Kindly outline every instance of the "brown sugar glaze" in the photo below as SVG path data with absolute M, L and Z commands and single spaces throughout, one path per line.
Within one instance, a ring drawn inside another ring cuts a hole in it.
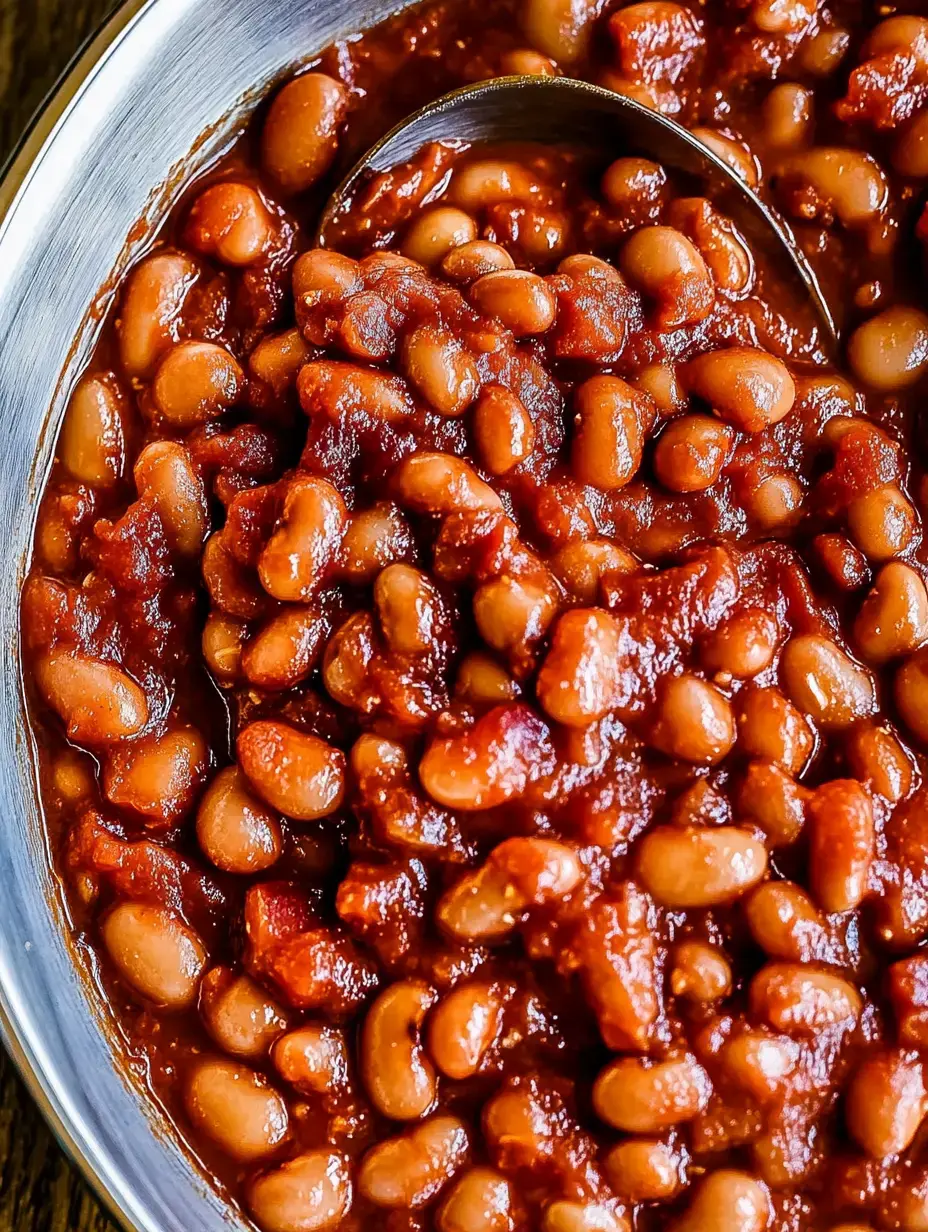
M 772 0 L 699 6 L 612 4 L 597 15 L 536 0 L 426 5 L 328 50 L 258 115 L 233 151 L 189 190 L 125 288 L 69 409 L 39 520 L 22 621 L 46 815 L 78 942 L 109 1001 L 129 1058 L 209 1169 L 267 1232 L 604 1232 L 917 1231 L 928 1226 L 928 1166 L 923 1159 L 928 936 L 928 676 L 920 400 L 928 354 L 922 275 L 928 22 L 878 6 Z M 844 324 L 848 355 L 832 370 L 779 278 L 698 191 L 638 157 L 604 166 L 571 149 L 434 147 L 363 189 L 323 251 L 309 251 L 320 207 L 341 173 L 398 118 L 453 87 L 504 73 L 566 71 L 630 93 L 700 132 L 788 215 Z

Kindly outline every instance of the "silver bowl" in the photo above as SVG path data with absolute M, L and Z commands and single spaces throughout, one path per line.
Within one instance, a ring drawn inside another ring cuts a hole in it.
M 196 1232 L 252 1226 L 219 1197 L 166 1126 L 160 1109 L 142 1094 L 113 1043 L 105 1003 L 69 938 L 66 914 L 50 864 L 33 769 L 33 740 L 25 717 L 19 648 L 19 593 L 28 555 L 37 503 L 49 468 L 68 390 L 87 358 L 119 274 L 146 245 L 144 236 L 127 246 L 126 237 L 158 221 L 188 174 L 223 149 L 267 84 L 340 35 L 363 29 L 404 5 L 394 0 L 128 0 L 87 48 L 43 113 L 0 184 L 0 420 L 5 444 L 0 454 L 0 537 L 9 549 L 0 578 L 0 818 L 0 1032 L 31 1093 L 61 1141 L 118 1220 L 138 1232 Z

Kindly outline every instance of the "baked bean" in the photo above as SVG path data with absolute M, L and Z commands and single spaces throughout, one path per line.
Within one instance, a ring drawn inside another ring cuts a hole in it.
M 347 108 L 348 96 L 345 87 L 339 82 L 319 72 L 310 72 L 291 81 L 280 90 L 273 101 L 264 124 L 261 141 L 263 164 L 279 185 L 288 193 L 300 193 L 312 186 L 331 166 L 337 152 L 338 130 Z
M 719 1060 L 727 1080 L 762 1105 L 772 1103 L 782 1096 L 797 1066 L 798 1048 L 796 1042 L 784 1036 L 772 1036 L 764 1030 L 741 1030 L 724 1044 L 719 1054 Z
M 395 474 L 395 488 L 400 503 L 416 512 L 444 516 L 458 512 L 500 509 L 502 505 L 498 494 L 478 477 L 476 473 L 465 461 L 448 454 L 423 452 L 412 456 L 401 463 Z
M 769 1195 L 764 1185 L 748 1174 L 731 1170 L 720 1170 L 709 1173 L 699 1185 L 685 1214 L 672 1225 L 674 1232 L 761 1232 L 769 1226 L 772 1210 Z
M 298 602 L 308 600 L 338 555 L 348 518 L 344 501 L 335 487 L 324 479 L 305 474 L 289 481 L 278 526 L 264 547 L 258 562 L 258 573 L 265 590 L 275 598 L 285 602 Z
M 825 78 L 835 72 L 840 65 L 850 44 L 850 34 L 846 29 L 839 27 L 830 27 L 806 37 L 800 47 L 797 60 L 802 69 L 814 77 Z
M 922 651 L 909 657 L 899 668 L 895 681 L 895 700 L 904 723 L 920 742 L 928 743 L 928 680 L 928 656 Z
M 554 294 L 543 278 L 531 272 L 513 269 L 489 273 L 478 278 L 470 287 L 470 297 L 475 307 L 486 315 L 497 318 L 516 338 L 545 333 L 553 324 L 556 312 L 556 300 Z
M 654 468 L 659 481 L 672 492 L 703 491 L 712 485 L 719 477 L 734 440 L 734 430 L 709 416 L 692 414 L 681 416 L 668 424 L 657 441 L 654 456 Z
M 505 937 L 519 922 L 521 916 L 531 908 L 558 901 L 573 891 L 583 879 L 583 868 L 574 849 L 562 843 L 547 839 L 514 837 L 500 843 L 480 868 L 467 874 L 442 896 L 435 915 L 441 926 L 456 939 L 491 941 Z
M 717 827 L 662 825 L 650 830 L 639 842 L 637 866 L 642 883 L 660 902 L 672 909 L 706 907 L 729 902 L 741 896 L 763 879 L 767 868 L 767 854 L 763 845 L 747 830 L 728 825 Z
M 492 1160 L 504 1171 L 545 1167 L 551 1157 L 556 1135 L 561 1127 L 556 1116 L 544 1102 L 541 1093 L 523 1086 L 499 1090 L 485 1105 L 482 1116 L 484 1135 Z
M 831 640 L 820 635 L 806 634 L 790 639 L 781 655 L 781 672 L 787 694 L 801 711 L 825 727 L 845 727 L 872 711 L 874 700 L 874 687 L 870 675 L 857 665 Z
M 101 923 L 101 937 L 108 954 L 121 978 L 144 1000 L 166 1010 L 179 1011 L 190 1007 L 196 999 L 199 980 L 207 961 L 206 949 L 196 933 L 165 908 L 142 903 L 125 901 L 112 908 Z
M 429 1111 L 436 1098 L 437 1084 L 435 1070 L 420 1041 L 420 1032 L 427 1013 L 435 1001 L 435 993 L 427 984 L 417 980 L 400 980 L 380 994 L 365 1017 L 360 1046 L 361 1073 L 370 1099 L 382 1114 L 392 1120 L 416 1120 Z
M 587 606 L 593 606 L 599 597 L 601 579 L 609 574 L 634 572 L 640 563 L 629 553 L 608 539 L 591 539 L 567 544 L 557 552 L 550 562 L 556 576 L 573 600 Z
M 434 1199 L 468 1161 L 469 1141 L 466 1126 L 457 1118 L 450 1115 L 436 1115 L 400 1136 L 380 1142 L 365 1155 L 361 1163 L 358 1179 L 358 1187 L 362 1195 L 377 1206 L 389 1209 L 418 1209 Z
M 583 57 L 588 44 L 591 27 L 597 13 L 596 5 L 590 0 L 524 0 L 521 15 L 522 28 L 529 41 L 534 47 L 560 64 L 568 64 Z
M 436 1218 L 437 1232 L 514 1232 L 514 1196 L 509 1183 L 501 1174 L 484 1167 L 474 1167 L 465 1172 L 456 1182 L 439 1209 Z
M 799 963 L 812 961 L 817 955 L 825 952 L 828 944 L 828 934 L 820 913 L 810 898 L 800 886 L 788 881 L 771 881 L 755 888 L 745 900 L 745 916 L 753 938 L 769 957 Z
M 573 278 L 592 277 L 621 286 L 624 281 L 615 267 L 605 260 L 586 253 L 575 253 L 564 257 L 558 264 L 556 273 L 566 275 Z
M 688 391 L 706 401 L 718 417 L 741 431 L 758 432 L 782 420 L 792 408 L 795 398 L 795 384 L 785 364 L 773 355 L 754 347 L 732 347 L 706 352 L 681 367 L 682 380 Z
M 557 64 L 548 57 L 528 48 L 517 48 L 503 53 L 500 59 L 500 69 L 501 75 L 559 76 Z
M 149 721 L 149 708 L 145 693 L 128 674 L 116 665 L 84 655 L 55 651 L 36 665 L 36 678 L 45 700 L 64 722 L 69 739 L 78 744 L 93 746 L 103 746 L 138 734 Z
M 811 136 L 813 127 L 813 92 L 806 87 L 792 82 L 784 82 L 773 87 L 764 101 L 762 112 L 765 138 L 769 145 L 782 151 L 806 145 Z
M 241 769 L 261 797 L 279 812 L 299 820 L 312 820 L 329 815 L 339 807 L 344 793 L 345 755 L 315 735 L 302 732 L 280 720 L 258 720 L 245 728 L 238 736 L 237 749 Z
M 857 497 L 849 504 L 847 513 L 849 529 L 854 540 L 870 561 L 878 562 L 889 559 L 905 551 L 915 533 L 916 515 L 911 504 L 895 485 L 887 484 Z
M 313 354 L 298 328 L 292 328 L 281 333 L 264 336 L 248 355 L 248 367 L 253 376 L 268 386 L 277 397 L 281 397 L 293 388 L 300 370 Z
M 688 672 L 665 681 L 660 692 L 657 718 L 649 741 L 669 757 L 697 764 L 711 765 L 721 760 L 731 749 L 735 740 L 735 725 L 730 703 L 716 688 L 699 677 Z
M 109 374 L 82 377 L 74 390 L 63 422 L 58 444 L 58 457 L 72 477 L 92 487 L 106 488 L 118 482 L 123 477 L 127 458 L 127 447 L 123 398 L 114 378 Z
M 772 662 L 778 638 L 778 627 L 774 618 L 759 608 L 750 608 L 734 614 L 723 620 L 703 644 L 701 652 L 702 662 L 708 670 L 740 678 L 749 678 L 764 670 Z
M 371 581 L 387 565 L 410 556 L 414 550 L 409 526 L 398 508 L 391 502 L 384 501 L 352 515 L 344 534 L 341 546 L 339 569 L 352 583 L 361 584 Z
M 893 804 L 904 798 L 911 789 L 913 775 L 912 764 L 908 755 L 894 733 L 886 726 L 881 726 L 874 723 L 864 723 L 854 727 L 849 734 L 846 747 L 846 755 L 851 772 L 874 792 Z
M 199 194 L 191 210 L 186 229 L 188 243 L 202 253 L 231 266 L 249 266 L 263 256 L 273 237 L 274 227 L 272 218 L 258 192 L 248 185 L 235 182 L 223 182 L 211 186 Z
M 248 1206 L 264 1232 L 334 1232 L 351 1209 L 352 1187 L 349 1161 L 342 1153 L 320 1148 L 300 1155 L 253 1179 L 248 1189 Z
M 928 638 L 928 591 L 920 574 L 910 566 L 897 561 L 883 566 L 861 608 L 854 625 L 854 639 L 864 658 L 875 663 L 884 663 L 895 657 L 911 653 Z
M 477 226 L 471 215 L 452 207 L 440 206 L 422 212 L 412 223 L 406 233 L 402 246 L 403 254 L 427 267 L 439 264 L 451 250 L 477 239 Z
M 815 897 L 826 912 L 834 913 L 852 910 L 859 905 L 867 891 L 870 868 L 876 856 L 876 833 L 870 797 L 856 780 L 837 780 L 822 785 L 814 792 L 808 806 L 810 841 L 810 880 Z
M 485 642 L 496 651 L 518 657 L 529 643 L 536 641 L 542 637 L 556 615 L 555 589 L 548 579 L 524 580 L 506 574 L 479 587 L 474 593 L 473 610 L 478 631 Z
M 828 1029 L 848 1030 L 856 1024 L 861 1012 L 861 998 L 856 988 L 848 981 L 836 975 L 804 965 L 782 962 L 767 964 L 753 979 L 750 986 L 750 1003 L 752 1011 L 776 1029 L 791 1035 L 814 1036 Z
M 816 0 L 753 0 L 750 11 L 750 18 L 753 25 L 764 34 L 790 34 L 804 32 L 816 14 L 817 8 Z
M 638 1057 L 623 1057 L 613 1061 L 602 1070 L 594 1082 L 592 1097 L 596 1114 L 608 1124 L 627 1133 L 640 1134 L 656 1133 L 694 1119 L 708 1104 L 713 1089 L 707 1073 L 691 1054 L 687 1053 L 654 1063 Z
M 495 1041 L 502 1022 L 502 1005 L 496 987 L 485 982 L 475 982 L 459 986 L 441 999 L 430 1019 L 428 1041 L 430 1054 L 441 1072 L 451 1079 L 461 1080 L 471 1077 L 478 1072 L 486 1054 Z
M 198 1062 L 188 1078 L 184 1095 L 186 1111 L 193 1125 L 212 1139 L 228 1155 L 240 1162 L 255 1161 L 273 1152 L 287 1137 L 289 1129 L 287 1107 L 280 1095 L 252 1070 L 235 1062 L 218 1059 L 207 1059 Z
M 549 735 L 543 723 L 529 708 L 521 704 L 496 707 L 481 718 L 472 728 L 458 736 L 435 740 L 426 750 L 419 764 L 419 776 L 424 788 L 436 801 L 449 807 L 467 811 L 491 808 L 521 796 L 537 773 L 550 762 Z
M 192 806 L 195 793 L 206 771 L 208 760 L 206 741 L 201 733 L 192 727 L 170 729 L 157 736 L 148 736 L 124 745 L 117 745 L 108 753 L 103 776 L 104 794 L 110 803 L 141 815 L 149 825 L 168 826 L 177 823 Z
M 264 991 L 246 975 L 228 967 L 216 966 L 204 976 L 200 986 L 199 1011 L 207 1030 L 218 1045 L 228 1054 L 248 1059 L 256 1059 L 265 1055 L 275 1040 L 286 1030 L 287 1022 L 284 1012 Z
M 667 416 L 672 416 L 684 410 L 687 404 L 687 398 L 678 379 L 676 366 L 665 363 L 646 364 L 636 375 L 633 384 L 649 396 L 661 414 Z
M 779 169 L 780 182 L 799 184 L 811 190 L 799 194 L 796 203 L 787 200 L 787 208 L 803 219 L 822 219 L 827 225 L 833 218 L 849 229 L 861 228 L 879 218 L 888 202 L 888 184 L 884 173 L 874 158 L 865 152 L 851 148 L 817 146 L 792 155 L 782 162 Z
M 525 459 L 534 447 L 535 429 L 530 415 L 522 400 L 501 385 L 488 385 L 482 391 L 475 404 L 473 429 L 475 442 L 484 469 L 495 476 L 505 474 Z
M 209 529 L 209 515 L 205 485 L 194 467 L 187 449 L 181 444 L 170 441 L 156 441 L 146 446 L 139 455 L 134 468 L 134 477 L 139 494 L 153 501 L 172 545 L 180 555 L 193 556 L 199 552 Z
M 441 618 L 442 606 L 440 596 L 426 574 L 406 564 L 392 564 L 380 572 L 374 585 L 374 602 L 383 632 L 392 650 L 405 655 L 425 653 L 435 641 L 437 626 Z
M 243 388 L 244 374 L 234 357 L 223 347 L 207 342 L 180 342 L 168 351 L 159 365 L 152 389 L 155 405 L 172 427 L 184 431 L 220 416 L 237 402 Z
M 758 164 L 747 145 L 721 130 L 695 125 L 691 130 L 692 135 L 700 141 L 750 187 L 756 188 L 759 180 Z
M 519 685 L 491 656 L 480 652 L 473 652 L 464 657 L 459 664 L 455 685 L 455 696 L 482 705 L 496 705 L 515 700 L 521 693 Z
M 218 773 L 205 793 L 199 807 L 196 826 L 199 844 L 212 863 L 223 871 L 238 874 L 249 874 L 269 868 L 279 859 L 282 849 L 282 839 L 279 818 L 252 794 L 242 773 L 236 766 L 229 766 Z
M 477 239 L 453 248 L 443 259 L 441 265 L 441 273 L 452 282 L 460 284 L 469 284 L 488 274 L 515 269 L 515 264 L 510 254 L 499 244 L 486 240 Z
M 249 640 L 243 651 L 241 665 L 244 676 L 252 684 L 269 692 L 293 687 L 308 676 L 313 667 L 326 631 L 326 626 L 315 609 L 301 605 L 285 606 Z
M 467 408 L 476 396 L 480 382 L 475 360 L 459 343 L 453 333 L 430 325 L 422 325 L 404 339 L 401 354 L 403 371 L 411 383 L 432 407 L 441 414 L 452 417 L 459 415 Z
M 842 590 L 849 591 L 856 589 L 865 583 L 869 577 L 869 569 L 865 556 L 850 541 L 846 535 L 835 533 L 817 535 L 812 541 L 811 548 L 821 566 L 825 570 L 833 584 Z
M 660 164 L 638 157 L 623 157 L 614 161 L 606 170 L 601 181 L 601 192 L 608 205 L 620 215 L 648 211 L 659 206 L 666 193 L 667 179 L 666 172 Z
M 862 58 L 867 59 L 902 51 L 912 56 L 918 64 L 928 68 L 928 21 L 923 17 L 898 14 L 887 17 L 876 24 L 871 30 L 862 48 Z
M 901 175 L 915 179 L 921 179 L 928 176 L 928 117 L 923 111 L 915 115 L 902 129 L 895 141 L 892 153 L 892 162 L 894 167 Z
M 541 1221 L 541 1232 L 631 1232 L 631 1226 L 628 1220 L 603 1203 L 558 1200 L 546 1207 Z
M 706 318 L 711 312 L 715 302 L 714 284 L 701 254 L 691 240 L 674 228 L 655 225 L 640 228 L 625 243 L 619 254 L 619 266 L 622 274 L 654 304 L 655 322 L 660 330 L 671 330 L 694 324 Z
M 372 615 L 367 612 L 357 612 L 341 625 L 327 643 L 323 658 L 322 675 L 325 686 L 332 698 L 348 707 L 362 707 L 368 669 L 374 655 L 375 628 Z
M 670 980 L 671 989 L 675 996 L 686 997 L 699 1002 L 709 1002 L 726 997 L 731 992 L 732 976 L 730 964 L 719 948 L 699 941 L 685 941 L 674 948 Z
M 740 809 L 764 831 L 771 847 L 788 846 L 797 839 L 802 830 L 805 819 L 805 802 L 809 794 L 778 766 L 770 762 L 752 761 L 747 767 L 740 793 Z
M 238 680 L 243 645 L 247 635 L 247 625 L 241 621 L 233 619 L 217 611 L 212 611 L 205 621 L 202 637 L 202 649 L 205 662 L 216 681 L 223 687 L 230 687 Z
M 177 340 L 177 328 L 186 298 L 199 273 L 198 267 L 190 257 L 176 252 L 162 250 L 144 259 L 129 276 L 123 298 L 120 315 L 117 325 L 122 366 L 125 373 L 130 378 L 147 379 L 151 376 L 160 358 Z
M 775 763 L 791 774 L 798 774 L 804 767 L 814 747 L 814 735 L 809 725 L 800 713 L 777 688 L 751 688 L 743 690 L 737 696 L 737 727 L 739 747 L 750 756 Z
M 607 714 L 618 703 L 620 687 L 618 669 L 622 645 L 622 632 L 618 621 L 605 610 L 593 609 L 573 609 L 561 616 L 554 628 L 550 647 L 540 670 L 536 685 L 539 703 L 548 715 L 556 721 L 572 727 L 584 727 Z
M 224 530 L 211 535 L 202 547 L 201 569 L 205 585 L 215 609 L 245 621 L 252 620 L 261 615 L 266 608 L 266 596 L 252 570 L 242 565 L 228 549 Z
M 65 803 L 74 805 L 90 798 L 95 789 L 95 779 L 90 759 L 76 750 L 66 748 L 55 759 L 52 771 L 54 789 Z
M 467 211 L 473 213 L 490 205 L 513 201 L 528 202 L 539 195 L 540 185 L 529 169 L 517 161 L 488 158 L 469 162 L 455 172 L 452 178 L 451 194 L 457 204 Z
M 319 305 L 330 305 L 339 303 L 361 288 L 361 267 L 359 262 L 341 253 L 320 248 L 313 248 L 301 254 L 293 265 L 291 279 L 298 320 L 300 320 L 300 308 L 309 308 Z
M 612 1148 L 604 1160 L 607 1177 L 614 1191 L 622 1200 L 633 1203 L 670 1201 L 678 1194 L 683 1184 L 682 1171 L 677 1157 L 668 1145 L 658 1140 L 645 1138 L 629 1138 Z
M 879 392 L 891 393 L 906 388 L 918 381 L 928 367 L 928 315 L 917 308 L 905 305 L 894 305 L 866 321 L 855 330 L 848 341 L 848 359 L 855 374 L 859 379 Z
M 580 482 L 609 492 L 623 487 L 632 479 L 641 463 L 643 440 L 643 425 L 649 412 L 645 395 L 619 377 L 600 375 L 591 378 L 578 387 L 574 394 L 575 419 L 570 468 Z
M 272 1060 L 280 1076 L 306 1096 L 334 1094 L 344 1090 L 349 1085 L 349 1060 L 347 1044 L 343 1030 L 325 1025 L 309 1023 L 278 1038 L 272 1050 Z
M 768 476 L 741 499 L 747 516 L 763 531 L 773 533 L 784 530 L 798 518 L 803 499 L 803 488 L 797 479 L 785 473 L 776 473 Z
M 887 1050 L 866 1058 L 855 1070 L 848 1089 L 845 1116 L 849 1132 L 866 1153 L 877 1160 L 900 1154 L 910 1146 L 928 1110 L 928 1095 L 922 1063 L 917 1053 L 898 1050 Z

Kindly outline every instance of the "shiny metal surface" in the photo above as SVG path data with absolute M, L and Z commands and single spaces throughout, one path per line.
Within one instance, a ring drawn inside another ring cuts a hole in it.
M 255 87 L 275 77 L 340 34 L 364 27 L 402 6 L 394 0 L 129 0 L 83 55 L 13 162 L 0 189 L 0 537 L 7 546 L 0 578 L 0 816 L 0 1025 L 11 1053 L 48 1120 L 116 1215 L 137 1232 L 198 1232 L 247 1226 L 207 1185 L 133 1086 L 121 1076 L 100 1023 L 105 1011 L 76 968 L 65 934 L 37 805 L 19 669 L 18 593 L 40 492 L 64 407 L 64 393 L 92 344 L 96 321 L 85 310 L 97 296 L 97 317 L 106 306 L 110 275 L 134 255 L 123 243 L 139 219 L 158 217 L 166 201 L 158 185 L 176 186 L 188 154 L 209 129 L 193 163 L 209 159 L 232 135 Z
M 728 165 L 680 125 L 633 100 L 597 86 L 570 78 L 513 77 L 496 79 L 450 92 L 399 124 L 359 160 L 330 199 L 320 224 L 319 235 L 324 244 L 326 229 L 370 173 L 387 170 L 412 157 L 426 142 L 442 140 L 572 142 L 601 152 L 610 160 L 625 154 L 644 155 L 706 183 L 713 200 L 733 218 L 757 252 L 766 253 L 774 269 L 792 272 L 798 295 L 808 300 L 819 326 L 824 350 L 833 353 L 838 342 L 835 322 L 813 270 L 798 247 L 787 224 L 758 197 Z

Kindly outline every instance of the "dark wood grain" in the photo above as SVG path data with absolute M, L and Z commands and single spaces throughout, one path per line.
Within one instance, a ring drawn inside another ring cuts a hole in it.
M 117 1232 L 114 1224 L 106 1217 L 75 1169 L 66 1159 L 35 1108 L 4 1053 L 0 1049 L 0 1232 Z M 14 148 L 29 120 L 80 46 L 114 7 L 113 0 L 0 0 L 0 160 Z

